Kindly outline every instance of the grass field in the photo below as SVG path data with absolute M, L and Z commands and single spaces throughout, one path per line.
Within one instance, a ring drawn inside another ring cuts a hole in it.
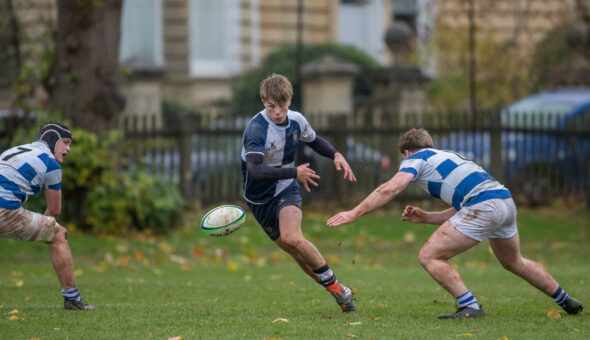
M 69 235 L 75 260 L 77 282 L 84 299 L 97 307 L 95 312 L 64 311 L 59 284 L 50 264 L 47 245 L 0 239 L 0 339 L 166 339 L 179 336 L 183 339 L 347 339 L 452 339 L 461 338 L 500 339 L 590 339 L 590 212 L 581 208 L 556 207 L 551 209 L 518 211 L 523 255 L 543 263 L 569 293 L 585 303 L 587 310 L 577 316 L 569 316 L 554 304 L 552 300 L 502 268 L 492 255 L 487 241 L 452 260 L 486 311 L 486 317 L 472 320 L 437 320 L 436 314 L 454 311 L 454 300 L 434 282 L 416 260 L 419 248 L 434 230 L 434 226 L 416 225 L 399 222 L 399 208 L 362 218 L 353 225 L 332 229 L 324 226 L 329 214 L 305 213 L 304 232 L 320 249 L 341 281 L 355 288 L 358 313 L 343 315 L 329 294 L 300 271 L 293 261 L 272 244 L 251 217 L 240 231 L 223 238 L 210 238 L 197 229 L 200 213 L 194 214 L 192 225 L 165 237 L 138 236 L 126 238 L 100 237 L 77 234 Z M 558 309 L 560 318 L 547 316 L 554 309 Z

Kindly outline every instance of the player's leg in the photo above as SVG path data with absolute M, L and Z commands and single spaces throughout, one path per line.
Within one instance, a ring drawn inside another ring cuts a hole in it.
M 87 305 L 81 301 L 79 292 L 75 285 L 74 279 L 73 260 L 67 240 L 66 229 L 59 225 L 53 217 L 47 216 L 21 208 L 13 210 L 5 209 L 0 208 L 0 237 L 31 241 L 38 241 L 48 243 L 50 248 L 50 257 L 62 289 L 62 295 L 64 298 L 64 307 L 67 309 L 94 309 L 94 307 Z M 79 300 L 74 302 L 77 305 L 72 308 L 68 308 L 68 299 Z
M 449 259 L 463 252 L 479 243 L 478 241 L 466 236 L 452 227 L 448 221 L 440 226 L 430 237 L 419 252 L 418 258 L 421 264 L 432 277 L 436 281 L 452 295 L 456 297 L 466 292 L 467 288 L 464 283 L 457 270 L 448 263 Z
M 538 289 L 553 298 L 555 302 L 565 309 L 569 314 L 576 314 L 583 310 L 582 304 L 573 298 L 569 297 L 567 293 L 563 290 L 552 276 L 541 264 L 523 257 L 520 251 L 520 242 L 516 224 L 516 207 L 512 199 L 506 199 L 502 200 L 495 200 L 496 210 L 498 218 L 498 227 L 489 234 L 490 245 L 496 256 L 504 268 L 521 277 Z
M 48 242 L 50 247 L 51 261 L 60 282 L 62 289 L 62 295 L 64 298 L 64 309 L 73 310 L 95 310 L 94 306 L 87 305 L 80 297 L 80 293 L 75 283 L 74 274 L 73 256 L 72 256 L 68 241 L 66 228 L 56 223 L 53 218 L 53 222 L 47 222 L 55 224 L 57 231 L 52 240 Z
M 325 260 L 315 246 L 310 242 L 304 238 L 301 229 L 301 225 L 302 213 L 300 208 L 296 206 L 286 206 L 281 209 L 279 213 L 279 222 L 280 236 L 275 242 L 279 247 L 291 255 L 305 272 L 314 280 L 318 280 L 317 275 L 314 274 L 313 269 L 321 267 L 326 264 Z
M 577 314 L 584 309 L 581 303 L 568 295 L 566 291 L 561 288 L 557 282 L 552 276 L 541 264 L 523 257 L 520 252 L 519 237 L 518 233 L 509 238 L 489 238 L 490 245 L 495 255 L 504 268 L 519 276 L 541 291 L 554 299 L 554 301 L 571 314 Z
M 465 235 L 457 230 L 447 221 L 440 226 L 431 236 L 419 252 L 418 258 L 421 264 L 434 280 L 449 292 L 456 299 L 460 307 L 457 313 L 439 315 L 439 318 L 474 317 L 483 315 L 483 311 L 477 303 L 476 299 L 467 288 L 457 270 L 447 262 L 449 259 L 469 249 L 480 242 Z
M 56 272 L 61 285 L 63 289 L 67 290 L 75 287 L 74 272 L 73 259 L 67 239 L 67 230 L 63 227 L 58 225 L 58 230 L 55 236 L 51 242 L 49 242 L 51 258 L 52 264 Z
M 356 311 L 353 301 L 351 289 L 340 283 L 333 272 L 329 267 L 321 254 L 315 246 L 302 235 L 301 224 L 302 214 L 301 210 L 298 206 L 288 205 L 281 208 L 279 214 L 279 220 L 280 236 L 275 242 L 284 250 L 292 256 L 307 274 L 327 289 L 332 295 L 340 306 L 343 312 L 349 312 Z

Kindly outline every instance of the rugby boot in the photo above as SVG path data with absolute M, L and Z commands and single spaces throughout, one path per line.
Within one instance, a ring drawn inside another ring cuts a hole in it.
M 82 300 L 77 301 L 64 299 L 64 309 L 67 310 L 87 310 L 94 311 L 96 307 L 87 304 Z
M 568 297 L 562 307 L 568 314 L 577 314 L 583 311 L 583 307 L 582 303 L 574 298 L 570 297 Z
M 337 282 L 327 287 L 327 289 L 332 295 L 341 308 L 343 313 L 348 313 L 357 311 L 357 310 L 353 303 L 353 295 L 352 290 L 348 287 Z
M 438 315 L 439 320 L 440 319 L 459 318 L 463 319 L 464 318 L 473 318 L 480 317 L 484 315 L 484 311 L 481 305 L 480 304 L 480 309 L 476 309 L 466 306 L 458 308 L 458 309 L 455 313 L 449 314 L 442 314 Z

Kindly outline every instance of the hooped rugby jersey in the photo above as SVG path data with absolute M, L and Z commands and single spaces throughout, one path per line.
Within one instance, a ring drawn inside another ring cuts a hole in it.
M 57 190 L 61 190 L 62 169 L 47 145 L 41 142 L 34 142 L 34 143 L 17 146 L 4 151 L 0 156 L 0 208 L 11 209 L 18 209 L 31 196 L 36 194 L 45 188 Z
M 399 171 L 414 174 L 412 182 L 416 182 L 420 187 L 431 195 L 444 201 L 459 211 L 464 206 L 470 206 L 491 199 L 500 199 L 511 198 L 510 191 L 478 165 L 461 155 L 451 151 L 446 151 L 429 148 L 421 150 L 412 155 L 401 162 Z
M 246 166 L 246 155 L 250 153 L 257 153 L 264 156 L 263 165 L 275 167 L 294 167 L 295 153 L 297 145 L 300 140 L 307 143 L 315 140 L 316 134 L 306 119 L 301 113 L 289 110 L 287 114 L 288 125 L 280 126 L 274 123 L 267 115 L 264 109 L 250 120 L 243 136 L 243 147 L 241 153 L 241 160 L 244 185 L 244 198 L 249 202 L 255 204 L 265 204 L 291 184 L 296 178 L 276 180 L 269 180 L 249 181 Z

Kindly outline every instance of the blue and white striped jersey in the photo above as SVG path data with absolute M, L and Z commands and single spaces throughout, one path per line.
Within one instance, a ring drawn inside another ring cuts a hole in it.
M 34 142 L 34 143 L 13 147 L 3 152 L 0 156 L 0 208 L 11 209 L 18 209 L 29 197 L 38 193 L 42 189 L 47 188 L 57 190 L 61 190 L 62 169 L 47 145 L 41 142 Z
M 478 165 L 459 154 L 453 152 L 434 149 L 422 149 L 401 162 L 399 171 L 414 174 L 414 180 L 423 189 L 431 195 L 444 201 L 451 205 L 458 211 L 464 206 L 468 206 L 491 199 L 512 197 L 507 189 Z
M 311 142 L 316 139 L 316 134 L 306 119 L 301 113 L 289 110 L 287 114 L 288 125 L 280 126 L 274 123 L 267 115 L 264 109 L 250 120 L 243 136 L 243 147 L 241 153 L 242 172 L 244 181 L 244 198 L 249 202 L 255 204 L 263 204 L 270 201 L 296 179 L 249 181 L 246 169 L 246 155 L 250 153 L 258 153 L 264 156 L 263 165 L 275 167 L 294 167 L 295 153 L 298 141 Z

